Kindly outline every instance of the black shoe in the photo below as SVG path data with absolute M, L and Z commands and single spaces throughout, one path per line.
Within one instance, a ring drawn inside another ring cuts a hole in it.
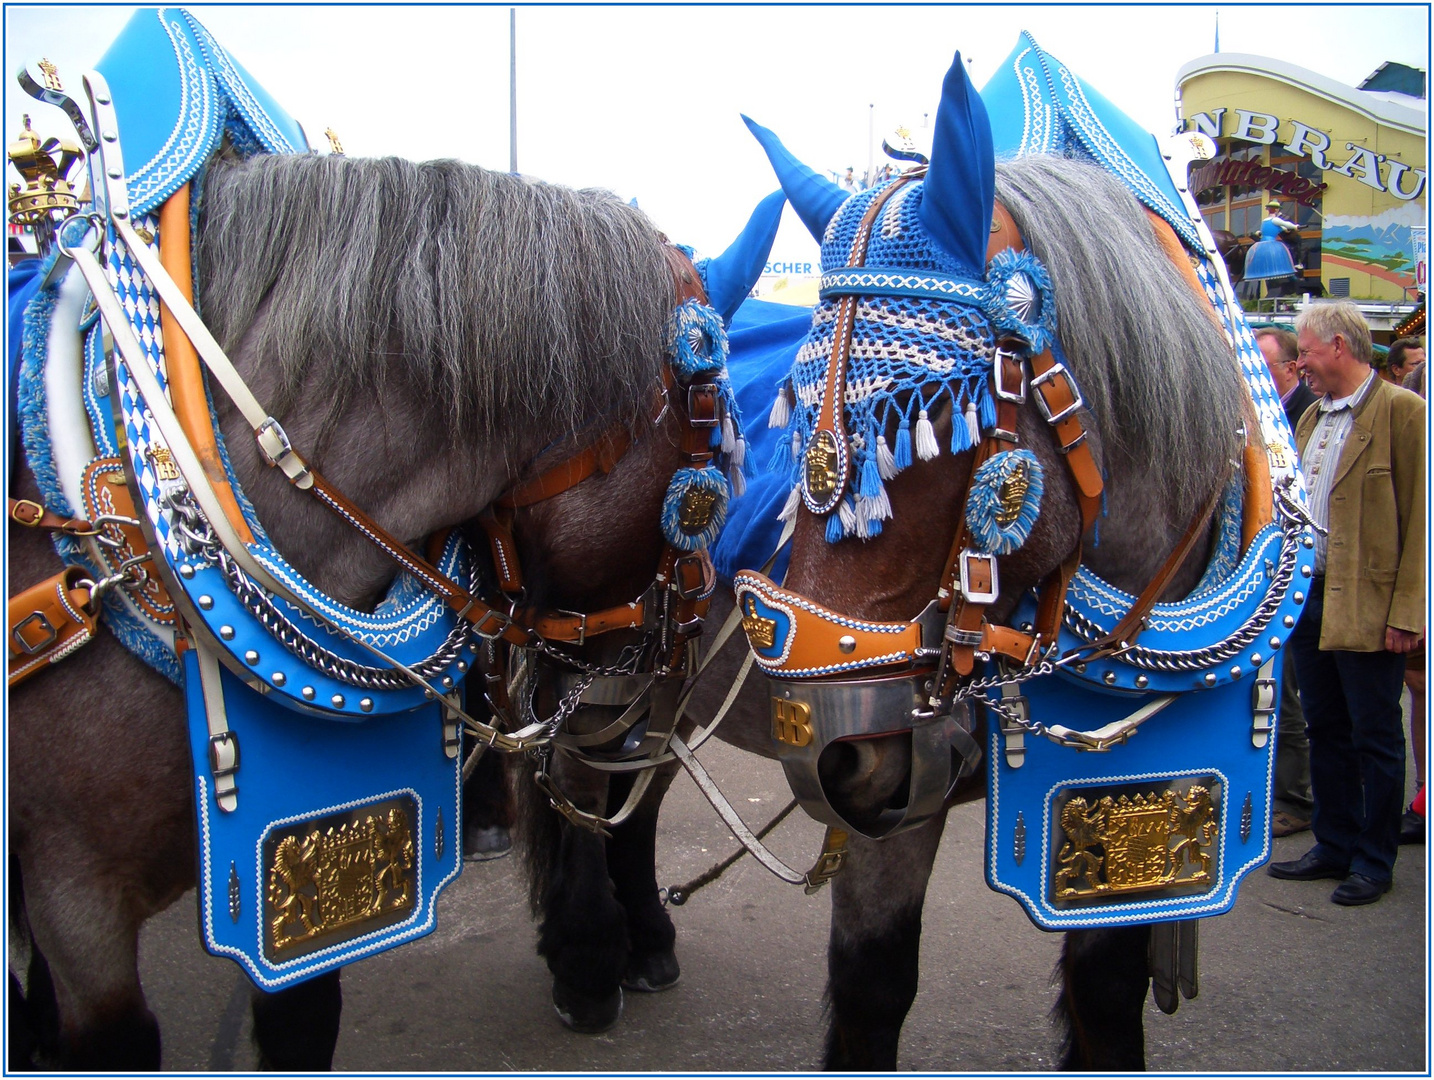
M 1268 875 L 1280 879 L 1296 880 L 1343 879 L 1349 874 L 1348 867 L 1316 855 L 1313 848 L 1302 857 L 1293 861 L 1271 863 L 1267 868 Z
M 1406 809 L 1402 817 L 1399 844 L 1422 844 L 1426 842 L 1425 818 L 1411 809 Z
M 1377 881 L 1358 873 L 1351 873 L 1340 886 L 1335 889 L 1331 896 L 1332 903 L 1347 906 L 1360 906 L 1374 903 L 1392 888 L 1392 880 L 1384 881 Z

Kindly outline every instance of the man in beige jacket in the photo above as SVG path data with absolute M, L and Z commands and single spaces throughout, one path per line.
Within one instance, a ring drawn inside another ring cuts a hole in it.
M 1316 537 L 1316 562 L 1305 610 L 1290 639 L 1309 730 L 1315 845 L 1301 859 L 1270 865 L 1271 876 L 1299 880 L 1342 879 L 1330 899 L 1347 906 L 1375 903 L 1391 887 L 1403 806 L 1405 750 L 1400 703 L 1405 655 L 1419 645 L 1424 633 L 1425 404 L 1419 396 L 1378 378 L 1371 366 L 1372 345 L 1368 327 L 1354 303 L 1340 301 L 1315 304 L 1298 316 L 1299 365 L 1321 400 L 1302 417 L 1295 434 L 1314 518 L 1328 533 Z

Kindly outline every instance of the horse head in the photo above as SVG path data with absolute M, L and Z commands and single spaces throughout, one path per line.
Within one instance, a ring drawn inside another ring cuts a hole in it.
M 654 362 L 647 391 L 618 416 L 596 416 L 586 430 L 554 444 L 536 458 L 482 520 L 516 614 L 546 611 L 580 619 L 577 635 L 542 640 L 522 657 L 510 680 L 517 710 L 560 720 L 566 747 L 594 757 L 641 755 L 645 739 L 661 740 L 649 727 L 652 701 L 675 693 L 686 671 L 686 642 L 698 634 L 715 579 L 706 549 L 721 527 L 730 490 L 742 491 L 745 448 L 737 405 L 726 372 L 726 326 L 760 274 L 771 248 L 786 198 L 779 190 L 760 202 L 742 233 L 721 256 L 692 263 L 690 251 L 669 245 L 656 256 L 668 274 L 661 331 L 664 347 Z M 526 614 L 540 636 L 559 621 Z M 500 569 L 521 563 L 521 581 Z M 607 775 L 589 771 L 585 779 L 605 785 Z M 674 716 L 675 698 L 657 712 Z
M 1044 156 L 996 163 L 988 116 L 958 54 L 944 82 L 930 165 L 850 198 L 797 162 L 769 131 L 753 125 L 796 209 L 822 245 L 822 298 L 773 418 L 788 421 L 792 491 L 783 516 L 796 516 L 785 588 L 745 570 L 735 584 L 757 661 L 774 679 L 774 735 L 790 781 L 810 812 L 832 824 L 879 836 L 926 819 L 979 757 L 960 700 L 981 659 L 1028 670 L 1051 651 L 1056 625 L 1006 625 L 1020 599 L 1038 586 L 1058 620 L 1060 596 L 1084 549 L 1086 563 L 1136 592 L 1156 571 L 1191 512 L 1224 482 L 1242 407 L 1238 371 L 1222 336 L 1132 196 L 1094 165 Z M 1160 358 L 1178 348 L 1198 373 L 1166 382 Z M 1195 581 L 1184 567 L 1166 591 L 1181 596 Z M 1218 410 L 1200 420 L 1200 398 Z

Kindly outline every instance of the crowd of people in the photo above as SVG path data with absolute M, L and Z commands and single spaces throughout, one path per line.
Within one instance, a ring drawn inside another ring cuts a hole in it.
M 1281 836 L 1311 830 L 1315 844 L 1299 859 L 1270 864 L 1271 877 L 1298 880 L 1337 879 L 1331 901 L 1348 907 L 1376 902 L 1391 888 L 1399 845 L 1425 841 L 1424 662 L 1425 558 L 1425 376 L 1423 339 L 1401 339 L 1377 362 L 1369 328 L 1355 303 L 1342 300 L 1315 302 L 1298 315 L 1294 333 L 1270 327 L 1257 332 L 1257 340 L 1289 419 L 1316 529 L 1315 568 L 1303 614 L 1291 635 L 1279 710 L 1273 833 Z M 1406 753 L 1401 696 L 1407 684 L 1411 693 L 1411 737 L 1418 790 L 1410 806 L 1404 805 Z

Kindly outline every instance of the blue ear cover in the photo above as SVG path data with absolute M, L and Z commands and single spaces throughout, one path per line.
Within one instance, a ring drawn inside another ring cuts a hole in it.
M 708 261 L 705 267 L 705 284 L 711 306 L 721 315 L 724 325 L 729 325 L 738 308 L 756 283 L 766 265 L 779 225 L 787 195 L 779 189 L 763 199 L 757 206 L 742 232 L 722 254 Z
M 959 51 L 945 78 L 934 132 L 932 157 L 918 214 L 923 227 L 944 250 L 964 264 L 974 277 L 983 277 L 994 198 L 994 151 L 990 125 L 985 107 L 968 76 Z
M 765 150 L 789 201 L 818 244 L 822 243 L 827 225 L 840 207 L 851 194 L 796 159 L 785 147 L 773 132 L 743 115 L 742 119 Z

